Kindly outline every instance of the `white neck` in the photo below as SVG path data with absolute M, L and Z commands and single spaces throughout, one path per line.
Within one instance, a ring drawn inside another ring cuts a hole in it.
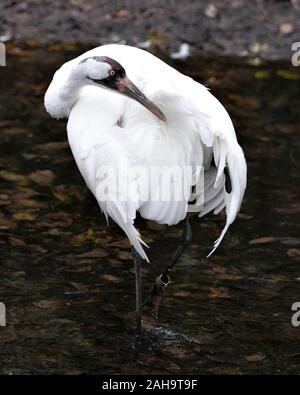
M 62 68 L 57 71 L 45 95 L 45 106 L 48 113 L 54 118 L 64 118 L 69 116 L 71 108 L 77 100 L 79 91 L 86 83 L 82 79 L 78 78 L 78 74 L 76 73 L 76 69 L 72 68 L 66 71 L 66 68 Z

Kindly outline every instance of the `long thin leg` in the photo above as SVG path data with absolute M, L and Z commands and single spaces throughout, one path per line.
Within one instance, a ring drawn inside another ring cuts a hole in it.
M 188 217 L 186 217 L 184 221 L 184 226 L 182 234 L 180 238 L 179 243 L 175 251 L 171 257 L 169 263 L 169 264 L 166 269 L 166 274 L 171 273 L 172 269 L 179 259 L 186 248 L 190 243 L 192 239 L 192 235 L 190 223 Z
M 177 247 L 175 251 L 169 260 L 169 263 L 165 270 L 157 277 L 150 293 L 143 305 L 150 307 L 153 315 L 157 320 L 158 317 L 159 308 L 161 300 L 164 296 L 166 288 L 171 282 L 170 275 L 171 271 L 186 248 L 190 244 L 192 237 L 191 226 L 188 217 L 184 221 L 184 228 Z
M 132 246 L 132 255 L 134 259 L 135 273 L 135 277 L 136 299 L 136 336 L 137 338 L 141 336 L 142 334 L 142 298 L 141 277 L 141 265 L 142 259 L 136 250 Z

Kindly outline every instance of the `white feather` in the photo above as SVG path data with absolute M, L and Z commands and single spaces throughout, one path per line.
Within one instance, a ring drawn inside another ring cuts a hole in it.
M 158 179 L 157 186 L 144 198 L 143 189 L 148 191 L 147 181 L 138 183 L 125 174 L 130 189 L 136 198 L 132 201 L 125 200 L 126 192 L 120 185 L 115 192 L 121 198 L 116 201 L 104 201 L 99 185 L 102 168 L 109 165 L 117 171 L 121 168 L 131 169 L 135 166 L 143 166 L 149 173 L 152 165 L 161 168 L 175 166 L 190 166 L 194 167 L 193 176 L 187 183 L 188 188 L 197 183 L 196 168 L 204 165 L 204 188 L 196 197 L 203 195 L 204 206 L 199 207 L 200 217 L 213 210 L 217 214 L 225 205 L 227 217 L 226 224 L 211 253 L 217 248 L 228 228 L 235 218 L 240 206 L 246 185 L 246 164 L 242 150 L 238 144 L 233 126 L 229 116 L 218 100 L 202 85 L 183 75 L 154 56 L 140 49 L 122 45 L 106 45 L 94 49 L 67 63 L 57 72 L 45 96 L 45 105 L 48 112 L 54 117 L 69 117 L 67 129 L 69 142 L 78 167 L 88 186 L 98 201 L 101 208 L 107 217 L 111 217 L 124 231 L 136 249 L 144 259 L 148 259 L 143 247 L 143 242 L 133 223 L 138 210 L 144 218 L 171 225 L 175 224 L 186 217 L 189 197 L 176 202 L 174 198 L 169 201 L 152 201 L 161 184 Z M 81 60 L 92 56 L 109 56 L 121 64 L 125 69 L 128 76 L 141 90 L 150 99 L 162 110 L 168 121 L 164 124 L 138 103 L 128 98 L 97 87 L 78 86 L 76 90 L 76 68 Z M 226 194 L 224 171 L 226 165 L 228 169 L 232 186 L 232 193 Z M 213 155 L 217 169 L 210 167 Z

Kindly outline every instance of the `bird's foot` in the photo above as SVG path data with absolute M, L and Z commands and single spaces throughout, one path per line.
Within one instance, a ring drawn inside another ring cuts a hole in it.
M 165 295 L 166 291 L 166 288 L 171 282 L 170 276 L 168 274 L 164 273 L 157 277 L 154 284 L 153 283 L 152 289 L 148 297 L 144 303 L 143 304 L 143 308 L 147 309 L 147 308 L 151 309 L 151 313 L 153 317 L 157 320 L 161 301 Z

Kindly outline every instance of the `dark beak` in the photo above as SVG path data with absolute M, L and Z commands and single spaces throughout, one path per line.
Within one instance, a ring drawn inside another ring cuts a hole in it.
M 119 81 L 118 88 L 119 93 L 120 93 L 138 102 L 143 106 L 146 108 L 161 120 L 165 122 L 166 122 L 166 118 L 165 116 L 160 109 L 143 94 L 126 76 Z

